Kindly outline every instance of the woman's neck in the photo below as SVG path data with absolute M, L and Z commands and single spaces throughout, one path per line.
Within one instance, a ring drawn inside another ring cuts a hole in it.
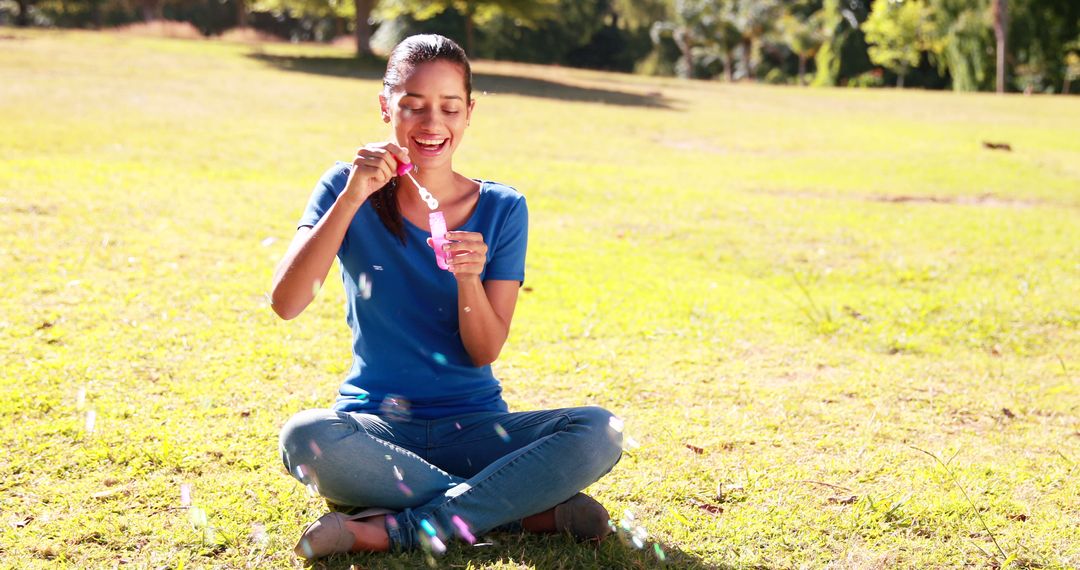
M 418 169 L 413 170 L 412 174 L 420 184 L 424 186 L 439 202 L 455 200 L 458 186 L 457 181 L 458 176 L 448 167 L 443 169 L 434 170 Z M 421 202 L 417 189 L 408 176 L 403 176 L 399 179 L 403 189 L 407 192 L 409 201 Z

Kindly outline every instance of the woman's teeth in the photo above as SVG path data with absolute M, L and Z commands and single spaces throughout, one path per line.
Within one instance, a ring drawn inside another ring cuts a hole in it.
M 415 142 L 422 148 L 426 150 L 437 150 L 443 146 L 443 144 L 449 139 L 414 139 Z

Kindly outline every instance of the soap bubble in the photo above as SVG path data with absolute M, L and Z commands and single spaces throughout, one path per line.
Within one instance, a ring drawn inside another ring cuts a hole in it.
M 395 465 L 391 467 L 393 471 L 395 476 L 398 481 L 403 481 L 403 473 L 398 466 Z
M 409 420 L 411 416 L 410 402 L 402 396 L 394 394 L 388 394 L 383 400 L 379 408 L 379 413 L 391 421 L 405 422 Z
M 86 412 L 85 423 L 85 429 L 86 433 L 91 435 L 94 433 L 96 420 L 96 413 L 93 409 Z
M 259 545 L 264 545 L 268 542 L 269 538 L 266 532 L 265 527 L 262 523 L 257 522 L 252 524 L 252 532 L 250 536 L 251 541 Z
M 76 409 L 80 411 L 85 407 L 86 395 L 86 387 L 84 386 L 79 389 L 77 393 L 76 404 Z
M 451 520 L 457 529 L 458 534 L 467 542 L 470 544 L 474 544 L 476 540 L 466 523 L 457 515 L 453 515 Z
M 191 485 L 186 483 L 180 484 L 180 503 L 182 507 L 187 507 L 191 505 Z
M 623 431 L 624 425 L 624 420 L 616 416 L 612 415 L 609 419 L 609 428 L 615 432 L 620 433 Z
M 445 355 L 438 352 L 434 352 L 432 356 L 435 361 L 436 362 L 441 365 L 447 365 L 448 361 Z
M 404 482 L 398 481 L 397 485 L 398 487 L 406 497 L 413 497 L 413 492 Z
M 511 438 L 509 434 L 505 428 L 498 423 L 494 423 L 494 429 L 498 436 L 505 442 L 509 442 Z
M 206 527 L 208 519 L 206 511 L 199 507 L 192 507 L 189 511 L 189 519 L 193 527 L 197 529 Z
M 435 537 L 437 533 L 432 524 L 426 519 L 422 519 L 420 523 L 421 528 L 431 537 Z
M 360 273 L 358 280 L 358 295 L 365 300 L 370 299 L 372 292 L 372 282 L 366 273 Z
M 666 555 L 664 551 L 661 547 L 659 543 L 654 543 L 654 553 L 659 562 L 666 562 Z

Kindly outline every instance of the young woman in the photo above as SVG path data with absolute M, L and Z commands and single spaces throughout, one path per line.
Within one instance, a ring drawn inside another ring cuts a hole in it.
M 508 186 L 463 176 L 452 169 L 452 159 L 474 112 L 469 62 L 459 45 L 440 35 L 423 35 L 406 38 L 391 54 L 379 99 L 382 119 L 392 127 L 390 141 L 368 144 L 358 150 L 352 163 L 338 163 L 327 171 L 316 186 L 289 249 L 275 271 L 272 298 L 274 311 L 285 320 L 297 316 L 310 303 L 337 256 L 348 302 L 346 317 L 353 334 L 353 363 L 333 408 L 299 412 L 282 429 L 280 440 L 285 468 L 334 504 L 372 508 L 351 517 L 333 511 L 308 526 L 296 547 L 297 554 L 310 559 L 340 552 L 415 548 L 424 544 L 439 551 L 451 537 L 467 540 L 495 528 L 541 532 L 568 532 L 583 539 L 603 539 L 608 532 L 608 513 L 597 501 L 578 492 L 609 472 L 621 457 L 621 433 L 609 426 L 612 414 L 595 406 L 510 414 L 490 367 L 506 341 L 524 271 L 528 216 L 524 197 Z M 437 266 L 428 227 L 429 207 L 410 178 L 396 174 L 400 165 L 411 164 L 417 181 L 433 195 L 446 218 L 448 271 Z

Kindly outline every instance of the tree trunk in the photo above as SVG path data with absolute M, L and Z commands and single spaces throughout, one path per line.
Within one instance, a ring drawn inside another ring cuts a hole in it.
M 162 19 L 162 7 L 159 0 L 142 0 L 141 5 L 141 11 L 145 22 L 151 22 Z
M 726 51 L 725 62 L 725 77 L 727 82 L 730 83 L 734 81 L 734 64 L 735 60 L 733 52 L 730 49 Z
M 804 86 L 806 85 L 805 79 L 806 67 L 806 62 L 807 58 L 804 53 L 800 52 L 798 55 L 799 61 L 798 65 L 798 69 L 799 85 Z
M 993 0 L 993 7 L 994 27 L 997 45 L 996 62 L 996 89 L 997 93 L 1004 93 L 1005 89 L 1006 69 L 1005 70 L 1006 58 L 1008 21 L 1007 6 L 1007 0 Z
M 236 15 L 237 27 L 244 28 L 248 26 L 248 13 L 246 0 L 235 0 Z
M 900 73 L 897 77 L 897 82 L 896 87 L 899 89 L 903 89 L 904 85 L 904 79 L 905 75 L 904 73 Z
M 475 27 L 473 10 L 470 3 L 470 7 L 465 16 L 465 49 L 466 53 L 470 58 L 475 57 L 474 50 L 475 43 L 474 42 Z
M 745 75 L 745 79 L 752 81 L 754 80 L 753 74 L 754 70 L 753 69 L 752 54 L 753 42 L 752 38 L 746 37 L 742 39 L 743 53 L 743 68 Z
M 25 27 L 29 26 L 29 7 L 30 3 L 29 0 L 18 0 L 19 9 L 19 13 L 16 20 L 16 25 L 20 27 Z
M 354 0 L 355 10 L 355 28 L 356 48 L 358 57 L 372 54 L 370 45 L 371 33 L 371 27 L 369 21 L 371 13 L 375 5 L 376 0 Z

